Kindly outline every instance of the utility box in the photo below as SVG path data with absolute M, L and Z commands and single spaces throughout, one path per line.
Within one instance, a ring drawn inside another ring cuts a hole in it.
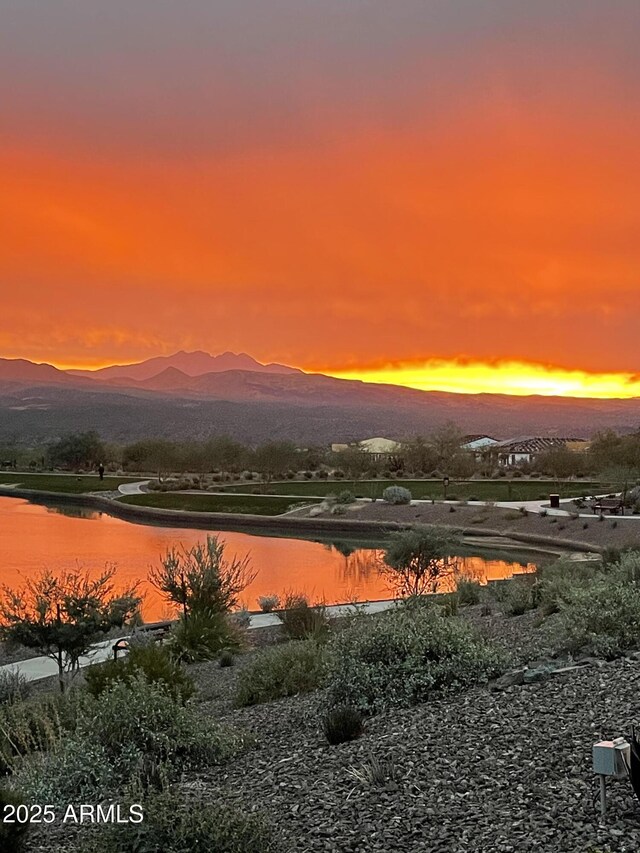
M 593 772 L 598 775 L 611 777 L 619 779 L 627 776 L 630 763 L 630 745 L 623 736 L 611 741 L 601 741 L 593 746 Z
M 550 504 L 550 508 L 558 509 L 560 506 L 560 494 L 550 494 L 549 499 Z

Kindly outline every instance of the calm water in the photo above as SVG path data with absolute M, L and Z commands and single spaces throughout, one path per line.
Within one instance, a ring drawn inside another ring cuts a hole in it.
M 159 565 L 159 557 L 172 545 L 190 546 L 206 537 L 206 531 L 178 529 L 133 524 L 90 510 L 46 507 L 11 498 L 0 498 L 0 583 L 13 587 L 20 585 L 23 579 L 46 567 L 54 570 L 80 567 L 98 573 L 111 564 L 117 567 L 116 582 L 124 586 L 139 580 L 143 581 L 145 619 L 151 620 L 169 617 L 171 613 L 156 591 L 145 582 L 150 565 Z M 378 550 L 353 544 L 325 544 L 303 540 L 223 532 L 229 553 L 250 554 L 253 566 L 258 572 L 256 579 L 244 593 L 243 603 L 251 609 L 257 609 L 257 596 L 293 590 L 306 592 L 312 599 L 322 599 L 329 603 L 353 600 L 374 600 L 392 597 L 389 587 L 377 570 Z M 534 569 L 534 565 L 475 557 L 464 557 L 465 569 L 481 579 L 498 579 Z

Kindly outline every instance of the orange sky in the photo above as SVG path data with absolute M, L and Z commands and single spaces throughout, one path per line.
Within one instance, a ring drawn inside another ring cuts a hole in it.
M 0 39 L 0 354 L 75 366 L 130 361 L 179 349 L 234 350 L 323 372 L 455 390 L 535 391 L 618 396 L 637 392 L 640 273 L 640 67 L 636 47 L 640 18 L 638 2 L 471 0 L 410 0 L 307 4 L 286 0 L 231 2 L 144 0 L 137 4 L 40 4 L 26 0 L 4 11 Z

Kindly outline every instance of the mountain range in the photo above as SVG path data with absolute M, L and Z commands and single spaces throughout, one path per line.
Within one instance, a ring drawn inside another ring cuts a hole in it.
M 82 429 L 95 429 L 107 440 L 128 441 L 151 436 L 204 438 L 212 434 L 228 434 L 251 444 L 273 438 L 288 438 L 301 443 L 343 442 L 381 434 L 398 439 L 428 432 L 450 420 L 467 432 L 484 432 L 500 438 L 520 434 L 588 436 L 605 427 L 627 432 L 640 426 L 640 398 L 607 400 L 533 396 L 523 397 L 494 394 L 471 395 L 421 391 L 400 386 L 375 384 L 308 373 L 282 364 L 263 364 L 245 353 L 180 352 L 128 365 L 116 365 L 95 370 L 61 370 L 49 364 L 38 364 L 22 359 L 0 359 L 0 441 L 13 440 L 29 443 L 52 439 L 64 433 Z

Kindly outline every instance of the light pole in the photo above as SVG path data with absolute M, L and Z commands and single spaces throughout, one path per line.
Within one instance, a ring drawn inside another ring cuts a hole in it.
M 444 501 L 448 500 L 447 499 L 447 491 L 449 484 L 450 481 L 448 476 L 443 477 L 443 487 Z

